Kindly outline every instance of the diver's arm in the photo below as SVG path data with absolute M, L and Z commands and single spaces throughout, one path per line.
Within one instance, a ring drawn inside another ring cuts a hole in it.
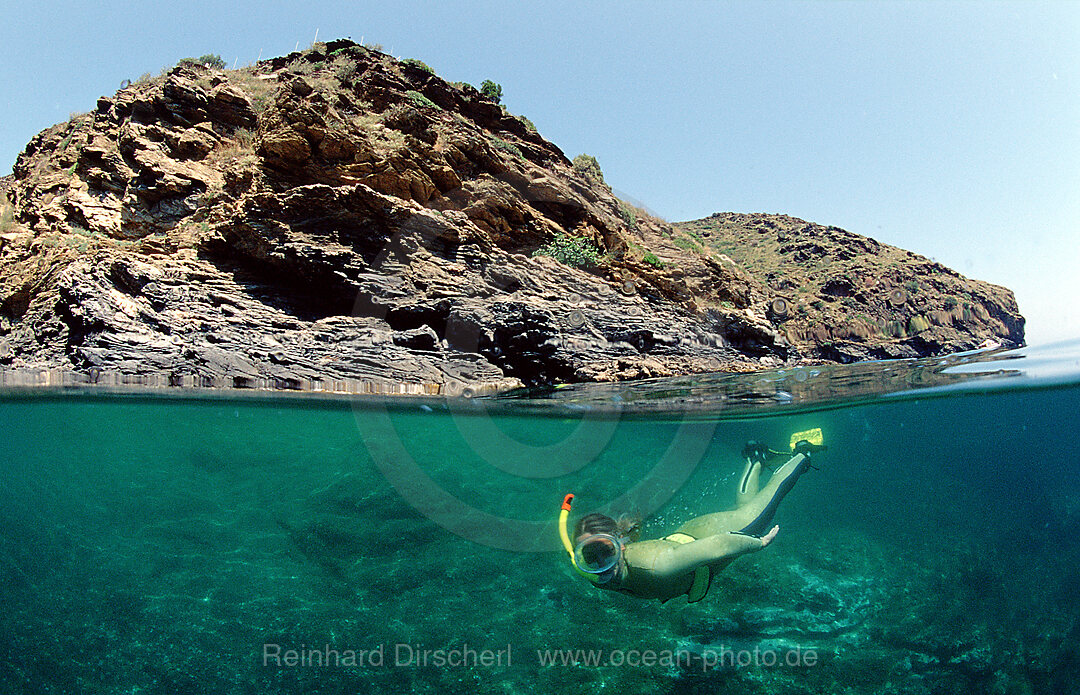
M 769 545 L 778 532 L 779 527 L 775 526 L 763 537 L 734 533 L 724 533 L 706 537 L 671 549 L 657 558 L 654 570 L 657 574 L 671 576 L 683 574 L 694 570 L 700 566 L 712 563 L 725 558 L 732 558 L 762 549 Z

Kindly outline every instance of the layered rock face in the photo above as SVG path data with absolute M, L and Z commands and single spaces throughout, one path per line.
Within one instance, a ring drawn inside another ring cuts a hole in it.
M 777 311 L 784 274 L 764 278 L 728 252 L 686 242 L 687 232 L 628 208 L 597 177 L 578 172 L 557 147 L 469 85 L 449 85 L 417 62 L 401 61 L 346 41 L 336 41 L 235 72 L 187 66 L 100 99 L 95 110 L 42 132 L 31 141 L 4 183 L 8 200 L 0 240 L 0 368 L 63 368 L 96 380 L 102 373 L 165 378 L 168 383 L 339 389 L 379 392 L 478 393 L 521 385 L 658 376 L 730 369 L 746 370 L 812 358 L 849 359 L 909 352 L 923 354 L 973 347 L 989 337 L 1009 345 L 1022 342 L 1022 321 L 1009 291 L 965 280 L 973 295 L 943 334 L 944 321 L 924 311 L 926 326 L 905 318 L 905 329 L 822 334 Z M 555 241 L 589 252 L 572 266 L 536 252 Z M 882 292 L 906 277 L 902 268 L 879 279 Z M 840 340 L 866 349 L 832 350 Z
M 931 259 L 833 227 L 826 227 L 783 215 L 718 213 L 704 219 L 675 225 L 680 233 L 751 271 L 770 291 L 772 299 L 767 306 L 768 315 L 790 344 L 802 353 L 840 362 L 934 355 L 989 344 L 1022 345 L 1025 325 L 1010 289 L 967 278 Z

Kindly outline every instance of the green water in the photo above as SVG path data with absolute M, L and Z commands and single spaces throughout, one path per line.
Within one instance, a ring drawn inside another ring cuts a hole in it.
M 7 693 L 453 693 L 608 692 L 631 693 L 787 693 L 1070 692 L 1080 680 L 1080 443 L 1080 386 L 1068 377 L 1048 385 L 1024 380 L 918 397 L 789 402 L 750 411 L 643 412 L 529 408 L 508 403 L 323 401 L 300 398 L 212 399 L 21 391 L 0 398 L 0 691 Z M 667 534 L 692 516 L 732 506 L 742 446 L 749 438 L 785 447 L 791 432 L 820 426 L 828 447 L 780 506 L 780 537 L 765 551 L 740 559 L 717 578 L 704 602 L 648 602 L 591 588 L 568 568 L 552 526 L 564 493 L 576 492 L 575 514 L 596 508 L 646 512 L 645 537 Z

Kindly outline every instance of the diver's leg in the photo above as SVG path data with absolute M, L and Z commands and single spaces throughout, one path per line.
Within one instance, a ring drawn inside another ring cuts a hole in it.
M 774 472 L 768 483 L 755 498 L 736 511 L 741 515 L 746 522 L 745 526 L 734 530 L 751 535 L 758 536 L 766 533 L 781 501 L 794 485 L 797 480 L 810 466 L 809 457 L 802 453 L 797 453 L 782 466 Z
M 742 507 L 755 497 L 759 491 L 759 479 L 762 466 L 761 462 L 750 459 L 748 459 L 743 472 L 739 479 L 739 482 L 736 493 L 736 501 L 737 507 Z
M 699 539 L 719 533 L 738 532 L 754 535 L 761 535 L 766 532 L 780 502 L 798 478 L 809 466 L 809 458 L 799 452 L 774 472 L 766 486 L 750 499 L 735 510 L 704 515 L 686 522 L 678 531 Z
M 736 509 L 745 505 L 753 500 L 757 495 L 760 489 L 759 481 L 763 459 L 758 456 L 751 456 L 746 457 L 746 464 L 742 473 L 738 479 L 736 491 Z M 716 534 L 710 529 L 719 528 L 731 530 L 738 517 L 734 517 L 734 511 L 724 511 L 701 516 L 691 520 L 678 529 L 680 533 L 686 533 L 696 538 Z

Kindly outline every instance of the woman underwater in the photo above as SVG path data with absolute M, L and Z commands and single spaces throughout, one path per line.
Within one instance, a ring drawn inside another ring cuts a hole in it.
M 737 507 L 733 510 L 702 515 L 686 522 L 675 533 L 659 539 L 642 541 L 630 540 L 631 531 L 609 516 L 598 513 L 587 514 L 576 522 L 572 545 L 566 526 L 573 494 L 565 497 L 560 515 L 560 535 L 575 569 L 599 588 L 626 593 L 639 598 L 667 600 L 686 594 L 689 602 L 700 601 L 707 594 L 713 574 L 722 570 L 740 555 L 761 550 L 769 545 L 779 531 L 779 526 L 769 526 L 780 502 L 803 472 L 810 468 L 810 452 L 823 449 L 821 430 L 810 430 L 792 435 L 790 458 L 774 472 L 766 485 L 759 489 L 760 470 L 771 456 L 784 455 L 750 441 L 743 452 L 746 463 L 736 494 Z

